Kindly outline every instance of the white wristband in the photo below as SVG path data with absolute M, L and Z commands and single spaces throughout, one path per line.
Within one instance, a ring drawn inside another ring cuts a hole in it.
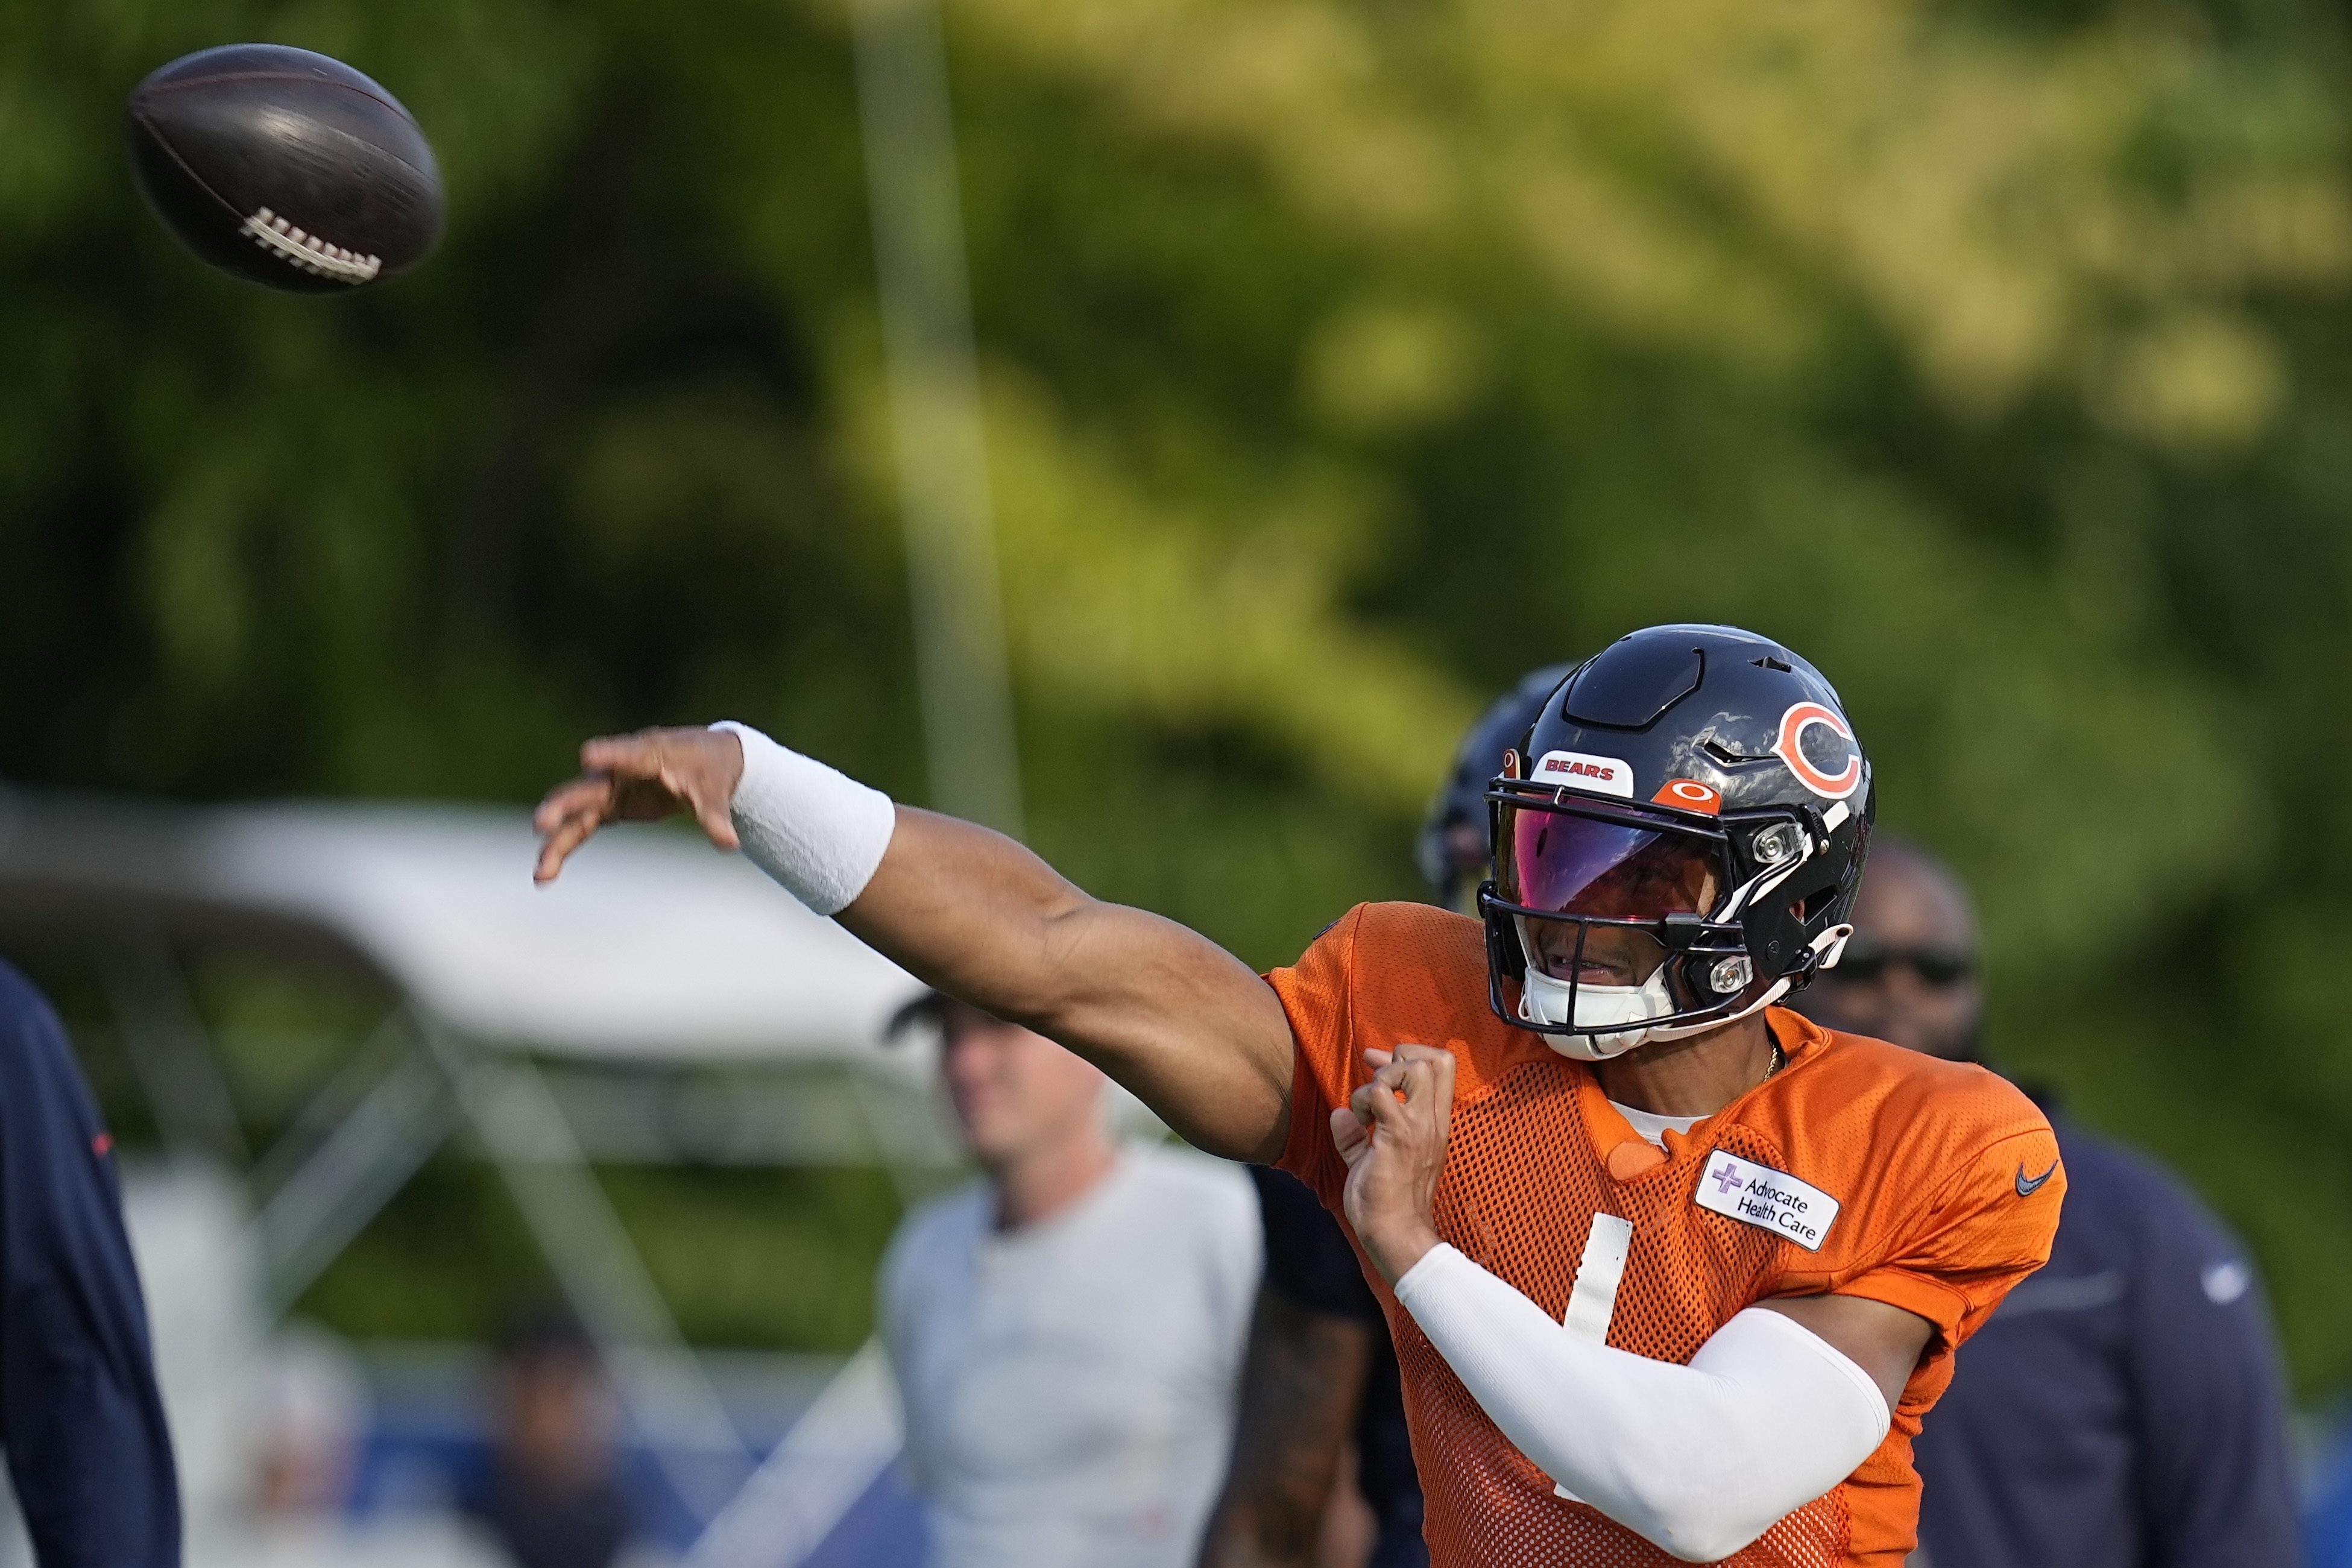
M 709 727 L 735 734 L 743 750 L 743 769 L 730 803 L 730 815 L 747 857 L 816 914 L 833 916 L 861 894 L 884 857 L 895 828 L 896 810 L 889 797 L 817 761 L 782 747 L 757 729 L 731 720 Z

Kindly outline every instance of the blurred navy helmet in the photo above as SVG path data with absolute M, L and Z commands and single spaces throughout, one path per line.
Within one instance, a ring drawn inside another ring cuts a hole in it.
M 1493 703 L 1465 736 L 1446 779 L 1433 800 L 1416 841 L 1416 860 L 1437 904 L 1466 913 L 1476 913 L 1470 901 L 1476 888 L 1490 875 L 1492 861 L 1490 782 L 1500 770 L 1505 751 L 1519 745 L 1549 695 L 1577 666 L 1561 664 L 1543 666 L 1526 674 L 1512 690 Z

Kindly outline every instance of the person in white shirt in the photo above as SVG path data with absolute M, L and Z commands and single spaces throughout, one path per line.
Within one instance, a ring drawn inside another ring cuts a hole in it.
M 908 1009 L 936 1020 L 944 1035 L 943 1071 L 952 1103 L 984 1178 L 918 1207 L 902 1222 L 882 1266 L 882 1330 L 905 1406 L 907 1476 L 926 1503 L 935 1568 L 1189 1568 L 1224 1470 L 1233 1427 L 1237 1376 L 1261 1266 L 1262 1237 L 1254 1190 L 1239 1167 L 1179 1148 L 1118 1144 L 1111 1133 L 1101 1071 L 1048 1040 L 937 994 Z

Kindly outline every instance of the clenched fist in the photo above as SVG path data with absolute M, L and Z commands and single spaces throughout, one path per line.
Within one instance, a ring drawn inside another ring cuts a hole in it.
M 1368 1049 L 1364 1058 L 1375 1070 L 1372 1081 L 1355 1091 L 1349 1106 L 1330 1113 L 1333 1139 L 1349 1169 L 1344 1194 L 1345 1213 L 1374 1264 L 1391 1285 L 1439 1241 L 1433 1219 L 1435 1191 L 1444 1167 L 1456 1069 L 1451 1051 L 1406 1043 L 1391 1052 Z

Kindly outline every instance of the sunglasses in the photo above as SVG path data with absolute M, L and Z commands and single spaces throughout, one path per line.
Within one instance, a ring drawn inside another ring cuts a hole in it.
M 1921 982 L 1934 988 L 1948 988 L 1968 980 L 1975 972 L 1976 956 L 1966 948 L 1938 946 L 1896 948 L 1856 937 L 1848 942 L 1837 966 L 1822 974 L 1825 979 L 1853 984 L 1870 984 L 1882 980 L 1890 966 L 1898 964 L 1909 968 Z

